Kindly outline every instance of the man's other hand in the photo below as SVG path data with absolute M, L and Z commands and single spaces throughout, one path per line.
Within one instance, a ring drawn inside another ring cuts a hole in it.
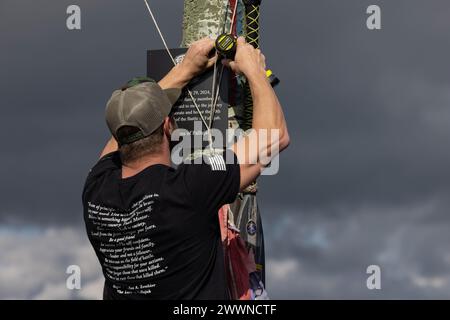
M 239 37 L 237 41 L 237 46 L 236 53 L 234 61 L 228 60 L 223 60 L 222 63 L 227 66 L 231 68 L 235 73 L 244 75 L 248 78 L 258 77 L 261 76 L 265 77 L 266 60 L 265 57 L 259 49 L 255 49 L 252 45 L 248 44 L 243 37 Z

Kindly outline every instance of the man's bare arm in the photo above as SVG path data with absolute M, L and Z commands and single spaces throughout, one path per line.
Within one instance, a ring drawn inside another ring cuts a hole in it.
M 261 174 L 263 168 L 269 164 L 271 159 L 286 148 L 288 147 L 290 140 L 284 115 L 278 99 L 265 74 L 265 58 L 259 50 L 255 50 L 251 45 L 245 43 L 245 39 L 241 38 L 238 41 L 238 50 L 236 56 L 235 62 L 226 62 L 235 72 L 245 74 L 249 82 L 254 103 L 253 110 L 252 134 L 246 136 L 236 143 L 232 148 L 236 154 L 240 163 L 241 179 L 240 186 L 242 191 Z M 267 134 L 267 139 L 261 139 L 260 136 L 265 131 Z M 278 133 L 271 136 L 272 132 Z M 263 159 L 266 157 L 270 159 Z

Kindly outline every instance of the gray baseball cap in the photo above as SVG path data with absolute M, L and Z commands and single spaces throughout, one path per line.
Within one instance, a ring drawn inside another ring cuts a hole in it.
M 169 89 L 163 90 L 155 81 L 147 81 L 142 83 L 114 91 L 106 106 L 106 120 L 109 130 L 120 145 L 129 144 L 149 136 L 163 124 L 164 120 L 170 113 L 174 104 L 177 102 L 181 94 L 181 89 Z M 133 133 L 127 136 L 118 135 L 119 130 L 125 127 L 131 127 Z

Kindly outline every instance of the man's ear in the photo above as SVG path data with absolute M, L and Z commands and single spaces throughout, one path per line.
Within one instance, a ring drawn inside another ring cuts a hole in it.
M 164 134 L 168 137 L 170 138 L 171 135 L 174 129 L 175 129 L 173 125 L 172 121 L 170 117 L 166 117 L 164 121 L 164 127 L 163 125 Z
M 178 127 L 178 126 L 174 118 L 172 117 L 170 117 L 170 123 L 172 132 L 179 128 Z

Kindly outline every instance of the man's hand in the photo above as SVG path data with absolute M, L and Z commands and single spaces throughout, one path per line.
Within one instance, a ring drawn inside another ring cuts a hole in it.
M 214 41 L 209 38 L 204 38 L 193 43 L 188 50 L 182 62 L 176 66 L 169 72 L 167 76 L 162 79 L 159 84 L 163 89 L 172 88 L 183 88 L 195 77 L 202 73 L 215 64 L 217 59 L 216 56 L 210 58 L 210 54 L 214 47 Z
M 249 78 L 264 76 L 265 78 L 265 70 L 266 66 L 265 57 L 259 49 L 255 49 L 252 45 L 248 44 L 243 37 L 239 37 L 237 41 L 237 46 L 236 53 L 234 61 L 228 60 L 223 60 L 222 63 L 227 66 L 228 66 L 237 74 L 242 74 Z
M 210 53 L 212 52 L 215 43 L 212 39 L 208 38 L 204 38 L 193 43 L 188 50 L 181 64 L 180 65 L 180 69 L 191 79 L 207 70 L 209 68 L 213 66 L 217 59 L 216 56 L 210 57 Z

